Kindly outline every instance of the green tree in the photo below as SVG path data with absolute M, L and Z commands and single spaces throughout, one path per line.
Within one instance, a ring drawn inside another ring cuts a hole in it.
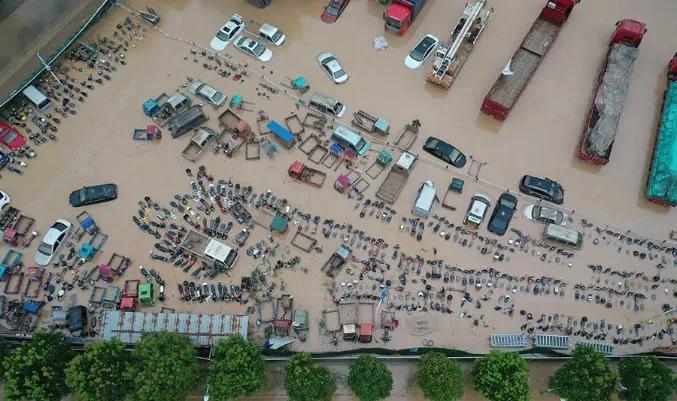
M 433 401 L 452 401 L 461 398 L 464 392 L 464 374 L 459 364 L 456 360 L 450 359 L 438 352 L 429 352 L 422 356 L 417 365 L 417 382 L 423 393 L 426 398 Z
M 209 379 L 210 396 L 216 401 L 226 400 L 244 396 L 250 396 L 259 391 L 265 372 L 264 362 L 261 354 L 261 350 L 255 343 L 245 340 L 239 334 L 230 336 L 223 340 L 218 341 L 215 345 L 212 353 L 213 361 L 210 368 Z
M 361 401 L 376 401 L 388 397 L 392 389 L 393 383 L 392 375 L 385 364 L 381 361 L 372 356 L 364 355 L 358 358 L 355 363 L 351 366 L 348 378 L 348 384 L 351 389 Z
M 61 333 L 38 331 L 33 334 L 31 341 L 17 347 L 13 353 L 4 359 L 3 365 L 6 382 L 5 392 L 6 400 L 11 401 L 29 400 L 42 401 L 57 401 L 65 394 L 65 375 L 64 370 L 71 354 L 70 349 L 66 343 L 65 338 Z
M 136 347 L 133 354 L 135 360 L 128 369 L 129 378 L 134 381 L 133 389 L 128 398 L 133 401 L 182 401 L 186 399 L 187 392 L 194 387 L 199 378 L 198 372 L 197 353 L 187 337 L 178 334 L 165 332 L 145 334 Z
M 5 359 L 11 354 L 12 349 L 10 343 L 4 339 L 5 338 L 0 337 L 0 380 L 5 377 L 4 376 L 4 372 L 2 369 L 3 364 Z
M 66 384 L 77 396 L 80 401 L 115 401 L 123 399 L 130 389 L 131 380 L 125 373 L 129 367 L 131 359 L 131 354 L 125 351 L 123 343 L 118 340 L 114 340 L 109 342 L 99 341 L 86 345 L 85 352 L 76 356 L 66 367 Z
M 604 355 L 596 351 L 592 347 L 577 345 L 572 354 L 572 358 L 559 368 L 550 381 L 550 385 L 559 396 L 570 401 L 609 401 L 617 385 L 618 379 Z
M 291 356 L 285 366 L 285 386 L 290 401 L 330 401 L 336 389 L 336 381 L 327 368 L 318 366 L 314 364 L 309 353 L 298 353 Z
M 488 399 L 494 401 L 526 401 L 530 399 L 531 395 L 528 383 L 529 369 L 525 360 L 518 353 L 505 353 L 493 350 L 490 354 L 476 361 L 473 374 L 475 389 L 482 395 Z
M 630 401 L 642 401 L 646 400 L 659 401 L 667 401 L 671 399 L 673 394 L 677 389 L 677 381 L 674 376 L 671 369 L 662 362 L 651 356 L 644 356 L 640 357 L 625 358 L 620 361 L 619 366 L 619 372 L 621 384 L 627 389 L 620 394 L 623 399 Z

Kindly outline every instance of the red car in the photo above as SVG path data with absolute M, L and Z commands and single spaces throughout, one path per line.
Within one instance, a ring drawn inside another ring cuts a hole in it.
M 325 7 L 324 11 L 321 16 L 321 20 L 326 23 L 332 23 L 336 21 L 345 9 L 348 4 L 350 0 L 330 0 L 329 4 Z
M 5 122 L 0 121 L 0 142 L 8 148 L 13 151 L 18 149 L 22 147 L 26 142 L 25 137 L 19 133 Z

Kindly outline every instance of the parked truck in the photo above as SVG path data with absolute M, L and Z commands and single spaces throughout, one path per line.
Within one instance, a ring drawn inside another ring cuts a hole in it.
M 473 49 L 477 40 L 484 29 L 493 9 L 486 9 L 486 0 L 479 0 L 472 4 L 466 4 L 463 14 L 455 26 L 447 42 L 440 44 L 436 51 L 434 64 L 432 69 L 426 76 L 427 81 L 448 89 L 460 71 Z
M 385 30 L 394 34 L 401 36 L 405 34 L 426 3 L 426 0 L 393 0 L 384 15 L 385 23 Z
M 321 187 L 326 178 L 326 173 L 309 167 L 305 164 L 298 161 L 294 161 L 291 165 L 288 170 L 288 175 L 293 178 L 316 186 Z
M 405 185 L 414 167 L 417 156 L 411 153 L 404 151 L 400 156 L 396 164 L 392 167 L 387 176 L 380 186 L 376 193 L 376 196 L 388 203 L 392 204 L 396 201 Z
M 341 271 L 347 260 L 350 257 L 351 251 L 350 249 L 340 244 L 321 269 L 321 271 L 325 272 L 328 276 L 333 278 Z
M 647 184 L 647 198 L 657 204 L 673 206 L 677 206 L 677 52 L 668 66 L 668 81 L 662 108 L 662 115 L 658 133 L 654 147 L 653 158 Z
M 238 252 L 234 249 L 222 243 L 194 230 L 189 230 L 180 245 L 181 249 L 192 255 L 211 263 L 214 267 L 224 272 L 232 268 L 237 260 L 238 256 Z
M 586 122 L 580 137 L 578 148 L 578 155 L 581 159 L 597 165 L 604 165 L 608 163 L 628 88 L 635 60 L 638 54 L 638 48 L 646 31 L 646 27 L 644 23 L 628 19 L 625 19 L 616 23 L 616 28 L 612 36 L 606 58 L 598 75 L 594 98 L 587 115 Z
M 200 127 L 197 131 L 191 138 L 188 144 L 181 153 L 186 158 L 191 161 L 195 161 L 208 146 L 211 142 L 217 138 L 218 134 L 209 128 L 205 127 Z
M 562 26 L 567 20 L 578 0 L 549 0 L 544 7 L 519 47 L 509 61 L 483 101 L 481 111 L 499 120 L 504 120 L 507 116 L 543 58 L 557 37 Z

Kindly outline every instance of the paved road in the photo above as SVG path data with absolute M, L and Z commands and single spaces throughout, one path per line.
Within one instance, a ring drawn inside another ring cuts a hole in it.
M 0 37 L 0 98 L 0 104 L 26 79 L 41 66 L 36 56 L 38 51 L 47 56 L 53 54 L 66 40 L 72 36 L 103 2 L 103 0 L 5 0 L 0 3 Z

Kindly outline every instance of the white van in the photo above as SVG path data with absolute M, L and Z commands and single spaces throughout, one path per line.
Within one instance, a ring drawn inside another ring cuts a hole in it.
M 320 112 L 332 115 L 338 118 L 342 117 L 346 109 L 345 105 L 330 97 L 324 94 L 317 92 L 312 94 L 310 101 L 309 107 L 314 109 Z
M 45 112 L 50 109 L 51 105 L 51 100 L 41 92 L 33 85 L 29 85 L 21 92 L 33 105 L 37 110 L 41 112 Z
M 578 231 L 554 224 L 546 224 L 543 234 L 543 239 L 557 242 L 561 244 L 579 249 L 582 247 L 583 235 Z
M 432 181 L 427 181 L 422 184 L 420 188 L 414 205 L 411 211 L 412 214 L 418 217 L 424 218 L 428 216 L 434 203 L 437 198 L 437 191 Z
M 364 140 L 361 135 L 345 125 L 339 124 L 332 133 L 331 139 L 343 147 L 351 149 L 361 156 L 367 153 L 369 149 L 369 143 Z

